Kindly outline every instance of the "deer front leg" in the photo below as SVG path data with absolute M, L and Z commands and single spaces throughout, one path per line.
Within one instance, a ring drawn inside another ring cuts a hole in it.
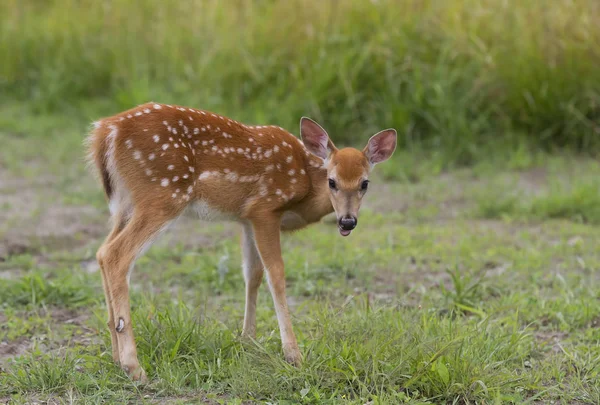
M 245 223 L 243 227 L 241 242 L 243 261 L 243 273 L 246 285 L 246 296 L 244 322 L 242 335 L 248 337 L 254 338 L 256 333 L 256 310 L 258 290 L 262 282 L 264 271 L 262 262 L 255 243 L 253 230 L 251 224 Z
M 252 222 L 255 238 L 255 242 L 262 261 L 267 273 L 267 277 L 274 304 L 280 330 L 283 351 L 286 360 L 294 365 L 299 366 L 302 360 L 295 335 L 293 331 L 286 298 L 285 291 L 285 287 L 284 264 L 281 253 L 280 236 L 280 221 L 279 217 L 268 218 L 263 217 Z

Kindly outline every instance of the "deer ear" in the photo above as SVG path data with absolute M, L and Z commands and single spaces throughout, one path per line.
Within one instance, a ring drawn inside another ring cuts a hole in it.
M 323 159 L 327 159 L 330 152 L 336 149 L 325 130 L 318 124 L 314 121 L 306 117 L 302 117 L 300 123 L 300 132 L 303 143 L 309 152 Z
M 370 138 L 368 143 L 363 152 L 369 161 L 371 166 L 384 161 L 391 157 L 396 148 L 397 140 L 397 134 L 395 129 L 387 129 L 377 133 Z

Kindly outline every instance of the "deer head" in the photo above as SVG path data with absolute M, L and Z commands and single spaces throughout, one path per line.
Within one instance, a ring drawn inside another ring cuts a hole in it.
M 349 147 L 337 149 L 324 129 L 312 119 L 302 117 L 300 127 L 300 133 L 305 146 L 310 152 L 323 160 L 327 171 L 327 178 L 330 200 L 336 214 L 339 229 L 341 236 L 348 236 L 358 223 L 358 214 L 362 200 L 368 189 L 370 173 L 374 166 L 390 158 L 395 150 L 397 141 L 397 132 L 393 129 L 387 129 L 379 132 L 371 137 L 364 149 L 360 150 Z

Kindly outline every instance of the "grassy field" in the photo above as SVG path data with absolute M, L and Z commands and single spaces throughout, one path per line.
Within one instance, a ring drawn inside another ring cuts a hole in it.
M 0 403 L 123 403 L 416 404 L 463 403 L 600 404 L 600 96 L 600 3 L 594 0 L 515 1 L 480 0 L 274 1 L 182 1 L 4 0 L 0 6 Z M 329 220 L 283 238 L 287 285 L 294 326 L 305 361 L 298 370 L 284 363 L 271 299 L 265 284 L 260 290 L 257 341 L 241 340 L 244 292 L 237 225 L 180 222 L 138 261 L 132 279 L 133 318 L 140 360 L 150 379 L 147 385 L 134 384 L 112 363 L 101 280 L 94 253 L 109 230 L 108 211 L 100 186 L 85 168 L 82 142 L 92 120 L 150 100 L 209 109 L 247 123 L 281 125 L 296 135 L 300 116 L 308 115 L 325 124 L 336 144 L 362 146 L 375 130 L 396 127 L 401 144 L 392 160 L 377 167 L 357 230 L 343 239 Z
M 245 342 L 240 339 L 244 292 L 236 225 L 230 224 L 181 223 L 139 260 L 132 279 L 134 320 L 141 361 L 151 380 L 147 386 L 134 385 L 111 360 L 100 276 L 93 254 L 108 230 L 108 214 L 101 190 L 84 168 L 81 144 L 85 127 L 55 114 L 47 117 L 34 115 L 26 138 L 4 129 L 0 131 L 3 165 L 0 175 L 0 303 L 0 400 L 12 403 L 128 402 L 151 403 L 414 403 L 599 403 L 600 395 L 597 382 L 600 365 L 599 249 L 600 231 L 600 163 L 579 157 L 536 155 L 526 169 L 512 170 L 487 164 L 422 177 L 419 181 L 386 181 L 382 170 L 374 180 L 359 229 L 348 238 L 340 238 L 333 224 L 325 222 L 283 239 L 289 295 L 296 331 L 306 363 L 298 370 L 283 362 L 272 304 L 265 285 L 260 291 L 257 341 Z M 20 119 L 18 114 L 2 111 L 5 123 Z M 391 167 L 399 170 L 403 162 L 393 161 Z
M 260 0 L 236 0 L 228 2 L 192 0 L 174 3 L 158 0 L 132 1 L 54 0 L 4 0 L 0 6 L 0 102 L 26 101 L 35 112 L 58 112 L 88 118 L 152 100 L 197 105 L 251 121 L 276 123 L 289 128 L 297 128 L 298 116 L 309 115 L 326 124 L 337 142 L 355 141 L 380 128 L 394 126 L 402 133 L 401 142 L 406 147 L 436 151 L 435 162 L 445 168 L 479 162 L 491 149 L 539 147 L 550 149 L 567 147 L 597 155 L 600 148 L 600 50 L 600 4 L 595 0 L 552 0 L 551 7 L 545 0 L 416 0 L 340 1 L 292 0 L 283 2 Z

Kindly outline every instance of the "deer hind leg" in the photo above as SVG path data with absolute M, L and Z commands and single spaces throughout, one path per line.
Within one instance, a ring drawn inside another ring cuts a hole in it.
M 112 300 L 108 290 L 107 277 L 103 264 L 102 258 L 107 245 L 123 230 L 127 223 L 125 216 L 117 214 L 115 217 L 113 228 L 98 251 L 97 258 L 101 268 L 103 288 L 107 307 L 108 317 L 107 323 L 111 336 L 112 359 L 118 364 L 120 362 L 119 355 L 119 351 L 117 333 L 115 329 L 114 314 L 112 307 Z
M 166 228 L 173 218 L 154 214 L 148 215 L 134 212 L 133 217 L 123 230 L 99 250 L 99 259 L 102 268 L 109 299 L 116 338 L 120 365 L 133 380 L 146 380 L 145 372 L 141 367 L 137 358 L 137 351 L 133 333 L 129 297 L 129 273 L 135 261 L 159 234 Z
M 256 247 L 254 239 L 254 233 L 251 225 L 247 222 L 243 227 L 241 242 L 243 258 L 243 273 L 246 285 L 246 298 L 243 331 L 241 335 L 254 338 L 256 333 L 256 310 L 258 290 L 261 284 L 263 278 L 264 268 L 259 254 Z

